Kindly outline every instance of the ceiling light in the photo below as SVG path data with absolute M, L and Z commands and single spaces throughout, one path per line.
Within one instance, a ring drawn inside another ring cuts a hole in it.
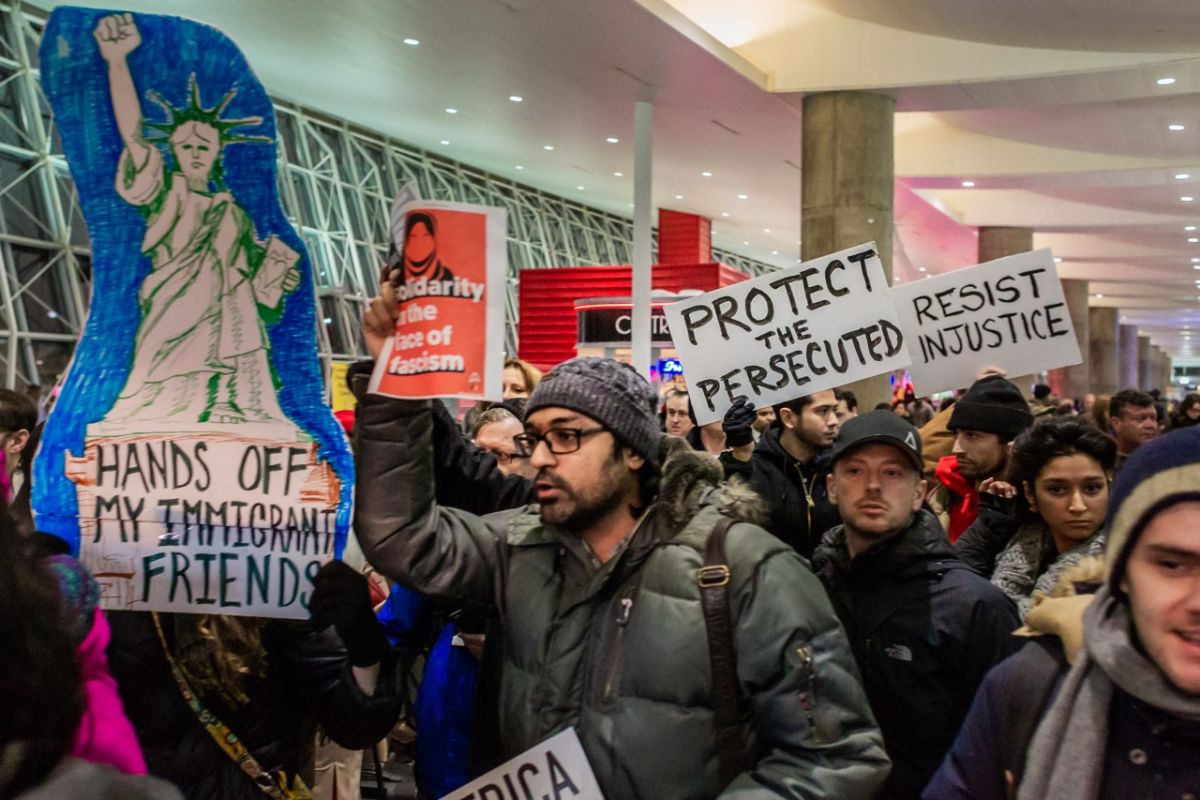
M 927 268 L 923 267 L 919 267 L 918 270 L 918 271 L 923 273 L 926 272 L 927 272 Z
M 524 166 L 520 165 L 516 165 L 515 168 L 517 170 L 523 170 L 524 168 Z
M 454 108 L 445 108 L 445 113 L 453 115 L 458 113 L 458 110 Z
M 727 212 L 721 212 L 721 216 L 724 217 L 728 217 L 731 215 Z
M 517 103 L 523 102 L 523 97 L 518 95 L 510 95 L 508 99 L 512 102 Z
M 575 188 L 579 191 L 584 191 L 585 189 L 586 188 L 582 185 L 579 185 Z
M 743 200 L 748 200 L 748 195 L 746 194 L 738 194 L 736 199 Z
M 403 40 L 403 44 L 414 47 L 420 44 L 419 40 L 412 38 L 406 38 Z
M 1194 237 L 1189 237 L 1188 240 L 1189 243 L 1200 243 L 1200 238 Z
M 1104 295 L 1102 293 L 1098 293 L 1094 296 L 1098 299 L 1103 299 Z
M 1060 257 L 1054 257 L 1054 262 L 1056 263 L 1060 263 L 1062 262 L 1062 258 Z
M 58 319 L 58 313 L 54 310 L 49 310 L 47 313 L 47 317 L 50 319 Z
M 767 228 L 764 228 L 763 231 L 766 235 L 767 234 L 771 233 L 771 229 Z
M 1196 264 L 1200 264 L 1200 258 L 1194 257 L 1192 258 L 1191 259 L 1191 263 Z
M 747 246 L 750 244 L 749 241 L 744 241 L 742 242 L 743 246 Z
M 548 144 L 543 146 L 544 151 L 552 151 L 555 149 L 553 145 L 548 145 Z
M 975 187 L 975 182 L 970 180 L 965 180 L 960 183 L 963 188 L 971 188 Z
M 1184 230 L 1188 232 L 1197 230 L 1195 225 L 1187 225 L 1189 226 L 1185 226 Z
M 779 254 L 777 250 L 770 251 L 772 255 L 776 255 L 777 256 Z
M 1168 125 L 1168 130 L 1175 132 L 1185 131 L 1185 125 L 1176 123 Z
M 619 138 L 611 136 L 606 138 L 606 142 L 611 144 L 615 144 L 619 142 Z
M 684 199 L 684 196 L 680 194 L 677 194 L 674 196 L 676 200 L 680 200 Z
M 440 144 L 444 146 L 446 146 L 450 145 L 450 141 L 448 140 L 442 139 L 444 140 L 440 140 Z
M 1195 199 L 1194 198 L 1193 196 L 1181 196 L 1179 201 L 1186 202 L 1191 202 Z
M 1160 86 L 1166 86 L 1174 84 L 1176 81 L 1176 79 L 1172 77 L 1164 77 L 1156 80 L 1156 84 Z
M 616 177 L 623 177 L 624 173 L 619 171 L 617 171 L 612 174 Z
M 707 178 L 712 177 L 713 172 L 707 171 L 702 171 L 701 176 Z
M 1178 173 L 1173 177 L 1177 180 L 1186 180 L 1191 176 L 1187 173 Z

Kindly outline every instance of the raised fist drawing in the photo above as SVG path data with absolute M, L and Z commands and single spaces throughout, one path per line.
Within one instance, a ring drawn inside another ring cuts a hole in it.
M 130 12 L 103 17 L 96 26 L 94 33 L 102 57 L 107 61 L 124 58 L 141 44 L 141 36 Z

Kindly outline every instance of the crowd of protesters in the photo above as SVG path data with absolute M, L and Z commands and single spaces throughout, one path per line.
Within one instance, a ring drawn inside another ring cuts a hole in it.
M 573 728 L 607 798 L 1187 798 L 1200 791 L 1200 395 L 1172 404 L 1133 387 L 1107 397 L 1058 398 L 1043 384 L 1026 391 L 991 369 L 952 397 L 919 398 L 900 380 L 895 398 L 864 414 L 850 389 L 820 391 L 763 409 L 739 400 L 719 421 L 699 426 L 682 380 L 658 390 L 625 363 L 588 356 L 540 370 L 519 358 L 505 361 L 503 400 L 454 414 L 440 401 L 401 401 L 366 393 L 370 364 L 354 365 L 348 379 L 359 400 L 351 431 L 358 477 L 354 531 L 362 554 L 326 565 L 315 577 L 308 622 L 213 615 L 102 612 L 95 581 L 58 538 L 38 532 L 29 509 L 30 465 L 44 414 L 30 395 L 0 390 L 0 491 L 10 502 L 0 524 L 0 626 L 7 648 L 0 666 L 0 798 L 356 798 L 359 768 L 313 770 L 347 752 L 369 751 L 379 781 L 377 743 L 386 739 L 413 752 L 421 797 L 437 798 L 567 728 Z M 394 289 L 385 279 L 364 320 L 364 338 L 374 355 L 394 326 Z

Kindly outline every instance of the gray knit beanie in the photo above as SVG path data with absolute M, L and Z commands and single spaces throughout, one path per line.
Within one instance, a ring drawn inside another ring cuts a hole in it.
M 609 429 L 619 441 L 650 462 L 657 463 L 662 435 L 657 414 L 658 398 L 650 384 L 630 365 L 611 359 L 595 357 L 580 357 L 559 364 L 543 377 L 529 398 L 526 408 L 526 419 L 541 408 L 562 407 L 587 415 Z

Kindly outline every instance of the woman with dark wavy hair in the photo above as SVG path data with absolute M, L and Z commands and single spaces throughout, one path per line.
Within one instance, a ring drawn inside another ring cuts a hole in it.
M 1035 591 L 1048 594 L 1063 571 L 1090 555 L 1103 555 L 1109 486 L 1116 457 L 1115 441 L 1075 416 L 1045 419 L 1013 441 L 1009 481 L 989 480 L 981 485 L 980 515 L 954 546 L 961 559 L 1004 591 L 1017 604 L 1022 620 L 1032 605 Z
M 1171 430 L 1189 427 L 1200 424 L 1200 394 L 1190 393 L 1181 401 L 1171 419 Z

